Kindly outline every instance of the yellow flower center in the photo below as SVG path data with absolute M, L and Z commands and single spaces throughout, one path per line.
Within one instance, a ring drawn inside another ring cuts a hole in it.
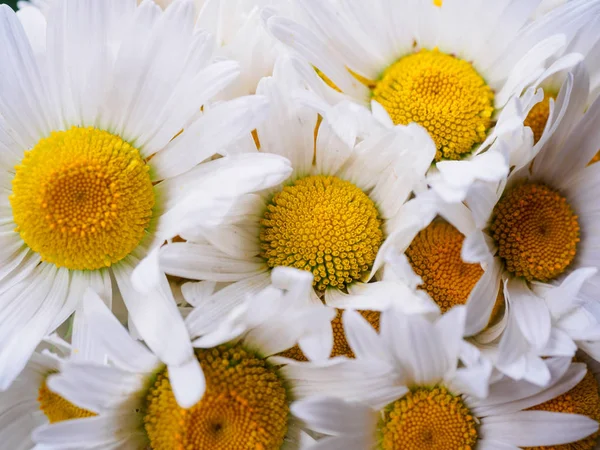
M 575 257 L 580 231 L 578 219 L 565 198 L 557 191 L 543 184 L 531 183 L 521 185 L 507 192 L 500 200 L 493 211 L 490 230 L 498 248 L 498 254 L 503 260 L 508 271 L 518 277 L 523 277 L 527 280 L 549 281 L 563 273 Z
M 262 229 L 260 235 L 262 254 L 270 267 L 287 266 L 310 271 L 314 276 L 313 284 L 317 290 L 323 291 L 329 286 L 342 289 L 354 281 L 363 279 L 371 268 L 383 239 L 382 223 L 378 216 L 378 212 L 372 200 L 358 188 L 351 183 L 332 176 L 317 175 L 303 178 L 286 187 L 274 196 L 261 221 Z
M 530 127 L 534 135 L 534 143 L 537 143 L 541 137 L 547 122 L 549 115 L 549 102 L 550 98 L 556 99 L 556 95 L 551 92 L 544 92 L 544 99 L 540 102 L 534 105 L 528 114 L 524 122 L 524 125 Z
M 386 450 L 471 450 L 475 445 L 478 439 L 476 420 L 465 405 L 460 397 L 452 395 L 444 387 L 420 388 L 410 392 L 406 396 L 392 404 L 390 408 L 386 411 L 380 428 L 381 438 L 381 449 Z
M 555 398 L 537 406 L 530 408 L 532 410 L 568 413 L 585 415 L 597 421 L 600 421 L 600 397 L 598 389 L 598 385 L 592 373 L 588 371 L 582 381 L 569 391 Z M 599 442 L 600 432 L 597 432 L 592 435 L 579 441 L 568 444 L 553 446 L 535 447 L 534 450 L 593 450 Z
M 45 379 L 38 392 L 38 400 L 41 410 L 46 416 L 50 423 L 54 423 L 67 420 L 90 417 L 95 416 L 96 414 L 87 410 L 78 407 L 61 396 L 48 389 Z
M 483 142 L 492 123 L 491 117 L 494 111 L 494 93 L 469 62 L 436 50 L 423 50 L 403 57 L 386 69 L 372 92 L 373 98 L 385 108 L 395 124 L 408 124 L 414 121 L 426 128 L 435 142 L 437 149 L 435 160 L 439 161 L 443 159 L 457 160 L 462 158 L 471 152 L 475 146 Z
M 211 349 L 195 351 L 206 377 L 206 391 L 202 399 L 195 406 L 186 410 L 178 406 L 172 391 L 166 370 L 159 373 L 148 394 L 144 422 L 152 450 L 189 450 L 193 449 L 212 450 L 275 450 L 280 448 L 287 433 L 289 408 L 285 387 L 275 370 L 263 359 L 238 345 L 230 346 L 223 345 Z
M 406 254 L 413 269 L 423 282 L 420 288 L 426 291 L 439 306 L 443 313 L 454 306 L 465 304 L 472 290 L 483 274 L 483 270 L 480 264 L 465 263 L 461 257 L 461 252 L 464 236 L 453 226 L 442 220 L 435 220 L 427 227 L 419 232 L 408 248 Z
M 47 138 L 40 140 L 34 148 L 26 153 L 12 181 L 12 194 L 10 198 L 15 223 L 23 241 L 45 261 L 72 270 L 93 270 L 109 266 L 121 260 L 137 247 L 148 228 L 154 203 L 154 193 L 147 166 L 136 149 L 119 137 L 98 129 L 74 127 L 67 131 L 54 132 Z
M 343 310 L 338 309 L 336 316 L 331 323 L 333 334 L 333 347 L 330 356 L 332 358 L 338 356 L 345 356 L 351 358 L 355 358 L 355 356 L 347 341 L 344 330 L 342 317 L 343 313 Z M 308 360 L 298 345 L 297 345 L 279 354 L 281 356 L 300 361 L 308 361 Z M 379 331 L 380 317 L 380 312 L 376 311 L 366 311 L 358 311 L 373 327 L 377 331 Z

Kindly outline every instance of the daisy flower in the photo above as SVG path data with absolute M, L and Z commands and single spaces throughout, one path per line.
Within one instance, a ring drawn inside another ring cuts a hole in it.
M 482 381 L 482 375 L 457 377 L 460 371 L 467 376 L 468 369 L 457 367 L 464 315 L 463 307 L 456 307 L 433 324 L 419 316 L 406 317 L 393 310 L 382 312 L 382 331 L 378 334 L 353 311 L 346 311 L 346 332 L 358 359 L 324 367 L 306 363 L 300 370 L 297 364 L 286 369 L 307 380 L 302 387 L 302 398 L 291 406 L 293 413 L 304 421 L 307 427 L 325 436 L 310 449 L 416 449 L 420 448 L 445 449 L 495 449 L 512 450 L 522 447 L 559 445 L 585 438 L 598 430 L 597 421 L 583 415 L 559 413 L 569 408 L 566 403 L 555 403 L 553 408 L 542 403 L 579 386 L 586 373 L 585 364 L 570 364 L 570 358 L 552 359 L 548 363 L 552 370 L 552 384 L 546 388 L 505 378 L 491 384 L 483 399 L 472 394 Z M 584 402 L 590 400 L 600 409 L 600 399 L 595 385 L 595 395 L 578 399 Z M 318 377 L 326 378 L 328 382 L 310 385 Z
M 237 76 L 237 63 L 225 61 L 211 64 L 213 44 L 208 34 L 193 32 L 193 7 L 186 1 L 176 2 L 163 13 L 152 1 L 137 6 L 134 0 L 64 0 L 49 12 L 46 50 L 35 55 L 14 12 L 4 5 L 0 7 L 0 64 L 5 68 L 0 84 L 0 185 L 4 194 L 0 200 L 0 389 L 5 389 L 25 365 L 40 340 L 70 316 L 86 288 L 92 285 L 110 304 L 111 278 L 115 279 L 137 331 L 143 336 L 154 334 L 157 316 L 164 321 L 161 353 L 169 361 L 182 363 L 193 356 L 187 333 L 172 300 L 156 291 L 143 299 L 136 295 L 131 282 L 131 271 L 148 252 L 194 217 L 216 224 L 229 205 L 227 198 L 278 184 L 290 174 L 288 162 L 276 155 L 240 155 L 202 163 L 231 142 L 249 133 L 265 115 L 268 104 L 263 97 L 244 97 L 200 111 L 201 106 Z M 182 354 L 169 353 L 169 346 L 188 349 Z M 156 273 L 153 286 L 159 285 L 165 275 Z
M 516 378 L 524 377 L 543 384 L 550 376 L 540 356 L 574 355 L 575 343 L 599 359 L 598 321 L 600 317 L 596 295 L 599 286 L 597 220 L 600 206 L 594 195 L 600 166 L 588 164 L 598 150 L 599 140 L 597 130 L 600 101 L 595 101 L 585 114 L 581 114 L 587 99 L 586 85 L 576 83 L 584 73 L 578 69 L 569 74 L 556 103 L 569 100 L 565 111 L 552 134 L 531 162 L 515 169 L 507 179 L 497 185 L 480 183 L 473 186 L 466 201 L 474 215 L 476 227 L 465 239 L 462 255 L 467 262 L 493 257 L 502 262 L 502 271 L 497 275 L 503 282 L 508 308 L 507 328 L 497 345 L 497 368 Z M 531 140 L 523 145 L 531 152 Z
M 313 89 L 322 92 L 326 83 L 330 84 L 328 98 L 337 98 L 332 91 L 336 89 L 359 104 L 370 105 L 375 116 L 388 125 L 416 122 L 427 128 L 436 145 L 436 152 L 431 161 L 442 167 L 459 160 L 468 160 L 462 166 L 462 183 L 454 186 L 455 196 L 463 197 L 472 179 L 498 180 L 506 174 L 507 166 L 498 155 L 489 155 L 482 161 L 471 157 L 489 148 L 496 136 L 494 128 L 502 129 L 511 118 L 500 114 L 510 99 L 521 94 L 524 89 L 579 61 L 581 55 L 565 54 L 565 49 L 591 17 L 597 16 L 600 6 L 597 2 L 586 0 L 569 2 L 534 21 L 529 20 L 540 1 L 508 1 L 491 5 L 484 1 L 413 1 L 393 2 L 382 0 L 367 3 L 360 0 L 343 1 L 297 0 L 293 3 L 301 11 L 293 18 L 264 14 L 269 30 L 280 40 L 300 54 L 323 75 L 320 83 L 314 75 L 309 79 Z
M 219 324 L 210 321 L 210 317 L 220 305 L 209 301 L 199 302 L 188 318 L 191 335 L 195 336 L 196 356 L 206 377 L 206 392 L 199 402 L 185 409 L 178 405 L 173 394 L 173 383 L 181 381 L 180 385 L 185 388 L 185 378 L 174 380 L 172 375 L 144 345 L 132 339 L 96 295 L 88 295 L 84 302 L 84 311 L 95 336 L 106 348 L 110 365 L 101 365 L 80 361 L 65 362 L 60 372 L 48 378 L 48 387 L 62 397 L 97 414 L 97 416 L 44 425 L 36 429 L 32 439 L 40 446 L 53 449 L 112 448 L 131 443 L 127 448 L 142 449 L 149 447 L 155 450 L 179 448 L 226 449 L 296 449 L 311 441 L 302 431 L 289 409 L 292 385 L 282 373 L 279 365 L 271 361 L 269 356 L 297 343 L 311 341 L 311 331 L 323 328 L 321 324 L 331 320 L 331 314 L 324 306 L 306 305 L 302 293 L 311 287 L 310 275 L 287 268 L 273 272 L 273 283 L 232 311 L 230 316 Z
M 267 97 L 272 106 L 268 119 L 257 126 L 256 139 L 259 145 L 259 153 L 285 156 L 292 162 L 292 175 L 276 188 L 244 196 L 223 220 L 223 226 L 209 230 L 200 225 L 179 235 L 186 241 L 167 244 L 160 252 L 160 266 L 166 273 L 190 279 L 234 283 L 228 302 L 233 306 L 249 290 L 260 290 L 267 284 L 274 266 L 287 266 L 309 271 L 314 275 L 313 288 L 310 294 L 316 302 L 320 298 L 331 306 L 341 307 L 347 296 L 361 296 L 371 289 L 384 289 L 385 285 L 367 282 L 378 277 L 377 273 L 384 264 L 383 254 L 387 238 L 402 236 L 403 230 L 420 225 L 429 209 L 415 201 L 407 201 L 413 189 L 421 183 L 435 149 L 427 133 L 419 125 L 399 126 L 357 143 L 356 131 L 363 115 L 355 112 L 355 105 L 347 103 L 321 112 L 295 101 L 292 94 L 299 85 L 287 60 L 281 60 L 273 76 L 262 79 L 256 92 Z M 332 128 L 333 121 L 345 125 L 347 130 L 341 137 Z M 371 303 L 367 309 L 380 310 L 383 304 Z
M 392 252 L 388 255 L 389 265 L 403 283 L 413 286 L 426 295 L 439 307 L 441 313 L 445 313 L 456 305 L 466 305 L 465 336 L 495 337 L 503 330 L 505 300 L 502 296 L 499 275 L 502 269 L 499 261 L 492 257 L 485 257 L 475 262 L 462 260 L 463 239 L 477 229 L 471 211 L 462 203 L 446 203 L 433 194 L 429 198 L 438 214 L 434 219 L 423 224 L 421 229 L 413 228 L 411 233 L 407 232 L 405 238 L 392 244 Z M 398 290 L 396 295 L 404 295 Z
M 3 444 L 7 448 L 18 450 L 28 450 L 34 447 L 31 437 L 32 431 L 40 425 L 85 417 L 92 417 L 94 413 L 78 407 L 49 389 L 46 381 L 49 376 L 60 371 L 61 364 L 71 358 L 83 360 L 93 357 L 83 349 L 73 347 L 55 335 L 48 337 L 40 347 L 50 347 L 53 351 L 47 349 L 39 350 L 32 354 L 24 370 L 14 384 L 6 392 L 0 392 L 0 438 Z

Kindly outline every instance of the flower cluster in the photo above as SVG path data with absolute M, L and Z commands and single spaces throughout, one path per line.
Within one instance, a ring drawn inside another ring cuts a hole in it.
M 600 111 L 600 0 L 32 0 L 20 2 L 18 12 L 0 4 L 0 450 L 73 450 L 600 450 Z

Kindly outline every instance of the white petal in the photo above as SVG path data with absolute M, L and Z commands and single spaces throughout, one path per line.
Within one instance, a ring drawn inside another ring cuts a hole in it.
M 196 358 L 193 357 L 181 366 L 168 366 L 169 379 L 173 390 L 174 395 L 179 405 L 183 408 L 190 408 L 200 401 L 206 389 L 206 382 L 204 374 Z
M 343 311 L 343 323 L 345 335 L 349 345 L 358 359 L 363 358 L 376 357 L 383 354 L 382 343 L 377 332 L 367 320 L 357 312 L 350 310 Z
M 260 257 L 243 258 L 236 258 L 225 254 L 211 245 L 187 242 L 183 243 L 176 242 L 162 247 L 160 251 L 160 266 L 166 273 L 191 279 L 232 282 L 255 276 L 268 270 L 264 261 Z
M 350 402 L 331 397 L 314 397 L 294 402 L 291 406 L 291 410 L 293 414 L 308 424 L 311 429 L 318 432 L 335 436 L 346 435 L 367 435 L 372 433 L 376 427 L 377 419 L 377 412 L 365 405 L 360 403 Z
M 522 447 L 558 445 L 577 441 L 586 437 L 598 430 L 598 423 L 588 417 L 575 414 L 556 413 L 544 411 L 521 411 L 514 414 L 494 416 L 482 420 L 481 435 L 486 439 L 492 439 Z
M 182 317 L 178 310 L 165 275 L 161 275 L 156 289 L 142 294 L 134 290 L 130 279 L 133 267 L 128 264 L 132 262 L 123 260 L 114 270 L 115 277 L 124 301 L 137 330 L 155 354 L 168 365 L 173 365 L 177 366 L 185 363 L 193 356 L 193 352 L 189 336 Z
M 508 301 L 510 305 L 509 314 L 513 315 L 525 339 L 532 345 L 534 349 L 541 350 L 545 347 L 549 340 L 551 328 L 551 317 L 547 306 L 543 299 L 534 294 L 528 287 L 524 281 L 512 278 L 508 281 L 507 288 Z
M 159 364 L 158 359 L 141 343 L 132 339 L 128 332 L 118 321 L 95 292 L 89 289 L 84 294 L 82 311 L 93 338 L 102 343 L 104 349 L 110 356 L 111 361 L 123 369 L 134 372 L 148 372 L 154 370 Z
M 199 120 L 186 129 L 184 133 L 173 140 L 166 148 L 155 155 L 151 162 L 159 179 L 165 179 L 184 173 L 202 161 L 215 154 L 228 145 L 244 135 L 250 133 L 264 119 L 267 112 L 268 103 L 264 97 L 250 96 L 226 102 L 208 110 Z

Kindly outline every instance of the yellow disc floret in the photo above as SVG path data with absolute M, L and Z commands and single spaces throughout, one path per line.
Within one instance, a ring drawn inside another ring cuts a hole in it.
M 426 291 L 444 312 L 456 305 L 465 304 L 472 290 L 483 274 L 483 270 L 480 264 L 465 263 L 461 257 L 461 252 L 464 236 L 453 226 L 442 220 L 435 220 L 415 237 L 406 252 L 409 261 L 416 274 L 421 277 L 423 284 L 419 287 Z
M 331 323 L 333 335 L 333 347 L 330 356 L 332 358 L 338 356 L 345 356 L 349 358 L 356 358 L 350 346 L 347 341 L 343 324 L 343 310 L 338 309 L 335 317 Z M 380 319 L 380 312 L 365 310 L 363 311 L 358 311 L 371 325 L 376 331 L 379 331 Z M 298 345 L 295 346 L 281 353 L 279 355 L 299 361 L 306 361 L 308 360 Z
M 381 449 L 386 450 L 470 450 L 474 448 L 478 438 L 476 421 L 460 397 L 452 395 L 443 387 L 436 387 L 432 389 L 420 388 L 409 392 L 406 396 L 392 404 L 385 413 L 380 428 Z
M 519 277 L 523 277 L 527 280 L 548 281 L 562 274 L 574 259 L 580 231 L 578 219 L 564 196 L 557 191 L 544 184 L 528 183 L 514 188 L 507 192 L 500 200 L 493 211 L 490 230 L 498 248 L 498 253 L 506 265 L 506 270 Z
M 405 56 L 385 70 L 381 79 L 372 91 L 373 98 L 385 108 L 395 124 L 408 124 L 414 121 L 426 128 L 435 142 L 437 149 L 435 160 L 449 159 L 454 160 L 462 158 L 471 152 L 475 146 L 483 142 L 492 123 L 494 93 L 469 62 L 436 50 L 424 50 Z
M 26 152 L 22 162 L 16 168 L 10 199 L 15 223 L 23 241 L 45 261 L 71 270 L 93 270 L 109 266 L 121 260 L 137 247 L 148 229 L 154 203 L 154 193 L 148 167 L 141 157 L 138 150 L 115 135 L 93 128 L 74 128 L 67 131 L 54 132 L 47 138 L 43 139 L 30 151 Z
M 546 125 L 549 116 L 550 108 L 550 98 L 555 99 L 556 95 L 550 92 L 544 92 L 544 99 L 540 102 L 534 105 L 529 112 L 524 122 L 524 125 L 530 127 L 534 135 L 534 143 L 536 143 L 540 140 Z
M 178 406 L 172 391 L 166 370 L 159 373 L 148 394 L 144 422 L 152 450 L 279 450 L 286 436 L 289 410 L 287 394 L 282 381 L 278 376 L 275 369 L 262 358 L 238 345 L 222 346 L 196 352 L 206 378 L 206 391 L 199 403 L 187 410 Z
M 551 400 L 531 408 L 531 410 L 545 411 L 576 414 L 584 415 L 600 422 L 600 397 L 597 383 L 592 373 L 588 371 L 583 379 L 571 390 Z M 568 444 L 551 446 L 538 447 L 532 448 L 535 450 L 593 450 L 599 442 L 600 433 L 597 432 L 579 441 Z
M 50 423 L 54 423 L 67 420 L 83 418 L 95 416 L 97 414 L 82 408 L 78 407 L 61 396 L 48 389 L 45 379 L 38 392 L 38 400 L 40 408 Z
M 372 200 L 358 188 L 351 183 L 332 176 L 306 176 L 283 188 L 281 192 L 275 195 L 261 221 L 262 229 L 260 235 L 262 254 L 270 267 L 287 266 L 310 271 L 314 276 L 313 285 L 319 290 L 324 290 L 329 286 L 341 289 L 356 280 L 361 280 L 371 268 L 383 239 L 382 223 L 378 216 L 378 212 Z

